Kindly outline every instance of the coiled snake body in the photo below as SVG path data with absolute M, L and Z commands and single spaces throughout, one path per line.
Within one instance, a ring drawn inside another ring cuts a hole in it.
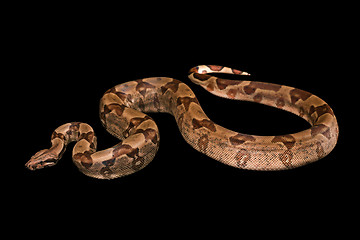
M 273 136 L 258 136 L 239 133 L 227 129 L 216 124 L 206 116 L 192 90 L 185 84 L 175 79 L 165 77 L 141 79 L 120 84 L 108 90 L 103 96 L 100 102 L 100 115 L 101 121 L 106 130 L 121 140 L 119 144 L 102 151 L 96 151 L 96 137 L 92 128 L 87 123 L 75 122 L 65 124 L 57 128 L 51 136 L 51 148 L 39 151 L 26 163 L 26 167 L 33 170 L 55 165 L 61 157 L 70 142 L 76 141 L 73 151 L 73 161 L 80 171 L 91 177 L 103 179 L 111 179 L 131 174 L 143 168 L 152 161 L 158 149 L 160 140 L 158 128 L 154 120 L 143 112 L 166 112 L 173 115 L 184 139 L 194 148 L 204 154 L 225 164 L 238 168 L 254 170 L 280 170 L 298 167 L 315 161 L 328 155 L 335 146 L 338 138 L 338 126 L 334 113 L 327 103 L 318 97 L 308 92 L 296 88 L 263 82 L 228 80 L 209 75 L 207 73 L 225 73 L 243 75 L 249 75 L 248 73 L 226 67 L 211 65 L 201 65 L 191 69 L 188 76 L 192 81 L 215 95 L 226 98 L 256 102 L 282 109 L 298 115 L 308 121 L 313 126 L 306 130 L 293 134 Z

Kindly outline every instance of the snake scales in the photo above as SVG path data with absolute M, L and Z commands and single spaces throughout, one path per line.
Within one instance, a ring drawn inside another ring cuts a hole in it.
M 328 104 L 318 97 L 308 92 L 295 88 L 282 85 L 261 82 L 249 81 L 228 80 L 209 75 L 208 73 L 224 73 L 242 75 L 250 74 L 231 68 L 213 65 L 201 65 L 190 69 L 189 76 L 190 80 L 216 95 L 225 98 L 257 102 L 291 112 L 307 120 L 313 126 L 306 130 L 292 134 L 273 136 L 259 136 L 243 134 L 229 130 L 216 124 L 206 116 L 192 90 L 185 84 L 175 79 L 164 77 L 141 79 L 120 84 L 106 91 L 100 102 L 100 115 L 101 121 L 106 130 L 119 139 L 120 143 L 110 148 L 100 151 L 96 151 L 97 140 L 92 127 L 85 123 L 73 122 L 62 125 L 55 130 L 51 137 L 51 148 L 39 151 L 26 163 L 26 167 L 31 170 L 39 169 L 55 165 L 61 157 L 70 142 L 76 141 L 72 155 L 74 164 L 87 176 L 102 179 L 111 179 L 131 174 L 143 168 L 152 161 L 159 147 L 159 130 L 154 120 L 143 112 L 166 112 L 173 115 L 184 139 L 194 148 L 204 154 L 225 164 L 238 168 L 254 170 L 280 170 L 298 167 L 315 161 L 324 157 L 332 151 L 336 144 L 339 132 L 336 117 Z

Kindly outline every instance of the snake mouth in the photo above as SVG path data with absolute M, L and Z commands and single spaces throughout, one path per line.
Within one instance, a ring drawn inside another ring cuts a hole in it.
M 57 159 L 53 158 L 49 159 L 48 159 L 44 161 L 43 162 L 43 167 L 46 168 L 44 167 L 49 167 L 53 166 L 57 163 Z
M 36 170 L 45 168 L 53 166 L 57 163 L 57 159 L 55 158 L 50 158 L 43 160 L 33 159 L 32 157 L 24 166 L 30 170 Z

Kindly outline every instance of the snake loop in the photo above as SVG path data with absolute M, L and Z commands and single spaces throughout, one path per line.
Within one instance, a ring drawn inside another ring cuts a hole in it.
M 26 163 L 26 167 L 33 170 L 55 165 L 61 157 L 70 142 L 76 141 L 72 154 L 74 162 L 81 172 L 88 176 L 101 179 L 111 179 L 131 174 L 140 170 L 152 161 L 158 149 L 160 138 L 158 127 L 152 118 L 143 112 L 166 112 L 173 115 L 181 133 L 187 143 L 202 153 L 225 164 L 238 168 L 263 171 L 272 170 L 282 170 L 298 167 L 315 161 L 328 155 L 336 145 L 339 132 L 335 115 L 327 103 L 318 97 L 308 92 L 296 88 L 276 84 L 252 81 L 243 81 L 222 79 L 208 74 L 211 73 L 224 73 L 240 75 L 250 74 L 231 68 L 213 65 L 201 65 L 190 69 L 189 76 L 190 80 L 215 95 L 225 98 L 256 102 L 288 111 L 302 117 L 313 126 L 308 129 L 297 133 L 274 136 L 258 136 L 239 133 L 225 128 L 216 124 L 208 118 L 202 109 L 193 91 L 185 84 L 178 80 L 165 77 L 141 79 L 120 84 L 106 91 L 100 102 L 100 119 L 106 130 L 121 141 L 117 145 L 101 151 L 96 151 L 96 137 L 94 131 L 88 124 L 79 122 L 68 123 L 56 128 L 51 137 L 51 148 L 39 151 Z

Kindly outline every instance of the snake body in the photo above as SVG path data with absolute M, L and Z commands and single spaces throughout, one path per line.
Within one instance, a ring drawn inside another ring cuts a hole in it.
M 315 161 L 324 157 L 331 152 L 337 142 L 339 132 L 336 118 L 332 110 L 326 102 L 311 93 L 295 88 L 276 84 L 252 81 L 227 80 L 210 75 L 208 73 L 223 73 L 245 75 L 250 74 L 235 69 L 214 65 L 201 65 L 191 69 L 188 76 L 194 82 L 213 94 L 225 98 L 256 102 L 288 111 L 302 117 L 311 124 L 311 128 L 297 133 L 273 136 L 258 136 L 239 133 L 225 128 L 216 124 L 208 118 L 202 109 L 194 93 L 187 85 L 180 81 L 172 78 L 162 77 L 145 78 L 120 84 L 106 91 L 100 102 L 100 119 L 106 130 L 121 141 L 117 145 L 101 151 L 96 151 L 96 137 L 91 126 L 85 123 L 77 122 L 68 123 L 56 128 L 51 137 L 51 148 L 39 151 L 26 163 L 26 167 L 33 170 L 55 165 L 61 157 L 70 142 L 76 141 L 72 155 L 74 164 L 78 167 L 81 172 L 88 176 L 101 179 L 111 179 L 131 174 L 140 170 L 152 161 L 159 147 L 159 130 L 153 119 L 143 112 L 165 112 L 173 115 L 181 133 L 187 143 L 200 152 L 223 163 L 237 168 L 263 171 L 270 170 L 282 170 L 298 167 Z

